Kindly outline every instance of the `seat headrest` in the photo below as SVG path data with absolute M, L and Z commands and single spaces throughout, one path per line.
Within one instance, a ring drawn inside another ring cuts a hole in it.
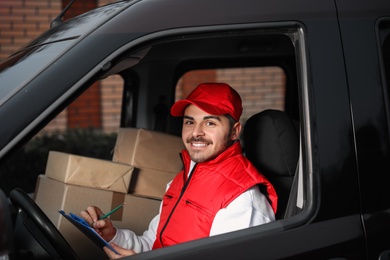
M 294 121 L 283 111 L 268 109 L 254 115 L 247 120 L 244 130 L 244 141 L 245 153 L 248 159 L 253 163 L 255 167 L 267 177 L 272 176 L 294 176 L 297 165 L 299 154 L 299 139 L 298 122 Z

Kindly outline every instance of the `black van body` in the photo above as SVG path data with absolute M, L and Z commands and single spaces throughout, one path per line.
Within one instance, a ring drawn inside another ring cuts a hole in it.
M 78 96 L 99 79 L 118 72 L 124 79 L 124 99 L 120 127 L 136 127 L 151 128 L 152 108 L 162 94 L 166 94 L 171 105 L 174 101 L 174 88 L 179 77 L 188 70 L 225 67 L 280 66 L 286 71 L 286 110 L 294 119 L 299 120 L 301 144 L 300 168 L 303 180 L 304 206 L 299 213 L 265 225 L 198 240 L 129 257 L 130 259 L 390 259 L 390 156 L 389 127 L 390 47 L 390 0 L 356 1 L 348 0 L 298 1 L 276 0 L 272 1 L 256 0 L 132 0 L 113 3 L 96 9 L 64 22 L 55 23 L 52 28 L 0 64 L 0 160 L 6 160 L 8 155 L 30 139 Z M 10 252 L 12 248 L 7 248 L 9 236 L 1 240 L 3 252 Z M 175 122 L 169 124 L 169 132 L 180 133 Z

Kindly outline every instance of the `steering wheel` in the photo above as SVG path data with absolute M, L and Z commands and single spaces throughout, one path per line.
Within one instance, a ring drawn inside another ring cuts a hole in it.
M 24 234 L 20 235 L 24 238 L 18 238 L 15 233 L 15 245 L 17 250 L 22 245 L 26 246 L 27 244 L 28 249 L 24 248 L 20 251 L 36 250 L 37 246 L 35 245 L 31 246 L 31 241 L 26 241 L 26 229 L 34 239 L 40 244 L 44 251 L 54 258 L 67 259 L 78 259 L 77 255 L 59 231 L 47 216 L 31 198 L 21 188 L 15 188 L 10 192 L 9 197 L 12 203 L 17 210 L 17 217 L 15 225 L 15 230 L 17 234 L 22 229 Z M 40 253 L 32 253 L 35 256 Z M 21 240 L 18 243 L 17 239 Z

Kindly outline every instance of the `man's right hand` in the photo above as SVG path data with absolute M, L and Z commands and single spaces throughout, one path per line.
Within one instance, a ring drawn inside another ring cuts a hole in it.
M 102 238 L 106 240 L 107 242 L 113 239 L 116 233 L 116 229 L 113 226 L 112 222 L 107 218 L 100 220 L 99 219 L 100 217 L 104 215 L 104 213 L 98 207 L 94 206 L 89 206 L 87 209 L 80 212 L 80 216 L 90 224 Z
M 125 256 L 134 255 L 136 254 L 133 250 L 129 249 L 125 249 L 113 243 L 109 244 L 119 253 L 119 255 L 115 253 L 109 249 L 105 246 L 103 249 L 109 258 L 110 259 L 117 259 L 121 258 Z

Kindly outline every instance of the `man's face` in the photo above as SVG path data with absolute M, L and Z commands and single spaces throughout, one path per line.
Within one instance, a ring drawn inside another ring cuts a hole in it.
M 207 161 L 216 157 L 225 150 L 227 149 L 232 140 L 236 140 L 241 129 L 241 126 L 239 122 L 235 123 L 232 129 L 230 129 L 229 120 L 226 116 L 222 115 L 217 116 L 215 115 L 211 115 L 200 109 L 194 105 L 190 105 L 185 109 L 183 121 L 182 139 L 190 155 L 191 159 L 195 162 L 202 162 Z

